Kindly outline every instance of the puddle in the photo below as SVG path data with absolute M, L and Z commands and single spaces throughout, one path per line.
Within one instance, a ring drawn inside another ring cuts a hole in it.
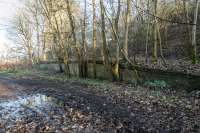
M 97 124 L 93 123 L 98 120 L 99 121 L 101 117 L 94 117 L 85 115 L 80 111 L 69 107 L 69 106 L 65 105 L 63 101 L 55 98 L 40 94 L 36 94 L 36 95 L 18 98 L 18 100 L 8 101 L 0 101 L 0 133 L 5 133 L 9 132 L 14 133 L 35 133 L 39 132 L 50 133 L 66 133 L 89 132 L 95 132 L 92 130 L 94 130 Z
M 14 100 L 10 101 L 5 101 L 1 103 L 0 104 L 0 109 L 1 109 L 0 111 L 2 111 L 2 109 L 14 109 L 22 107 L 35 108 L 41 108 L 51 106 L 63 106 L 64 104 L 64 102 L 55 98 L 46 96 L 47 95 L 37 94 L 35 95 L 26 97 L 22 98 L 23 97 L 18 98 L 18 100 L 12 101 Z
M 15 126 L 19 123 L 23 124 L 35 123 L 44 124 L 45 122 L 49 124 L 53 124 L 54 126 L 63 124 L 61 120 L 64 113 L 65 113 L 64 106 L 64 102 L 55 98 L 40 94 L 36 94 L 36 95 L 18 98 L 17 100 L 13 101 L 5 101 L 0 103 L 0 132 L 6 131 L 10 128 L 14 127 Z

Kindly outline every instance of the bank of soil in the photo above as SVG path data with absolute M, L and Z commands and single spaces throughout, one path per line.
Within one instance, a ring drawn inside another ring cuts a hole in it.
M 194 64 L 192 64 L 192 61 L 187 59 L 181 59 L 177 60 L 173 59 L 165 59 L 165 64 L 161 58 L 158 58 L 158 62 L 157 63 L 153 63 L 153 58 L 149 58 L 147 63 L 145 57 L 141 56 L 138 55 L 135 60 L 136 60 L 137 63 L 136 64 L 140 67 L 144 67 L 144 68 L 161 70 L 168 72 L 172 72 L 186 74 L 197 76 L 200 76 L 200 63 Z M 133 58 L 132 60 L 134 60 Z

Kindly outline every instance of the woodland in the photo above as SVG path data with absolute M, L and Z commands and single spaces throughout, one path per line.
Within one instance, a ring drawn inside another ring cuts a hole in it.
M 200 133 L 200 127 L 200 54 L 200 13 L 199 6 L 200 0 L 21 0 L 22 4 L 17 10 L 15 15 L 9 24 L 10 26 L 7 31 L 9 37 L 14 43 L 9 52 L 0 62 L 0 132 L 33 133 L 49 132 L 56 133 L 147 133 L 159 132 L 157 133 Z

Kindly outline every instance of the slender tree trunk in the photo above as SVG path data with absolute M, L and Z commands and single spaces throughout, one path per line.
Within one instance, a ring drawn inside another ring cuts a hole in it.
M 97 27 L 96 12 L 96 0 L 92 0 L 93 10 L 93 74 L 94 78 L 97 78 L 97 74 L 96 61 L 96 49 L 97 43 L 96 45 L 97 37 Z
M 43 42 L 42 53 L 42 60 L 45 61 L 47 60 L 46 47 L 46 38 L 44 33 L 43 32 L 42 44 Z
M 125 56 L 129 57 L 128 56 L 128 39 L 129 29 L 130 17 L 130 13 L 131 3 L 130 5 L 131 1 L 132 0 L 127 0 L 127 9 L 126 13 L 125 26 L 125 36 L 124 40 L 125 38 L 124 42 L 123 49 Z
M 164 30 L 165 28 L 165 34 L 164 32 L 165 36 L 164 34 L 165 38 L 165 46 L 168 46 L 168 27 L 166 23 Z
M 100 0 L 100 4 L 101 14 L 101 31 L 103 43 L 102 42 L 103 46 L 103 50 L 105 65 L 106 68 L 110 73 L 111 69 L 109 58 L 109 52 L 107 48 L 107 41 L 106 37 L 105 22 L 105 11 L 103 1 L 105 0 Z
M 192 63 L 195 64 L 198 62 L 197 51 L 196 36 L 197 25 L 196 27 L 197 23 L 198 15 L 199 4 L 199 0 L 196 0 L 196 6 L 194 12 L 194 18 L 192 32 Z
M 153 54 L 153 62 L 156 63 L 157 63 L 158 58 L 157 51 L 157 43 L 158 45 L 157 41 L 158 37 L 157 39 L 157 19 L 155 16 L 154 21 L 154 41 Z M 154 15 L 157 16 L 157 0 L 154 0 Z
M 166 65 L 166 63 L 163 52 L 162 44 L 162 40 L 159 26 L 157 24 L 157 31 L 158 35 L 157 33 L 159 42 L 160 54 L 161 58 L 164 65 Z
M 37 56 L 38 56 L 38 63 L 40 59 L 40 36 L 39 33 L 41 32 L 39 31 L 39 23 L 37 22 L 37 46 L 38 48 L 37 51 L 38 51 L 38 55 Z M 37 20 L 38 21 L 38 20 Z
M 189 56 L 190 57 L 192 53 L 191 43 L 192 41 L 191 29 L 190 25 L 186 25 L 184 29 L 185 29 L 185 37 L 184 35 L 185 40 L 185 44 L 187 56 Z M 183 1 L 183 5 L 184 15 L 185 21 L 186 23 L 190 23 L 189 16 L 188 5 L 188 1 L 184 0 Z
M 28 53 L 28 62 L 30 67 L 32 67 L 33 63 L 33 52 L 32 45 L 30 41 L 31 40 L 27 40 L 28 42 L 27 47 L 28 45 L 27 49 Z
M 39 13 L 38 9 L 39 11 L 39 5 L 38 0 L 36 0 L 36 14 L 35 15 L 36 25 L 37 39 L 37 47 L 38 47 L 37 51 L 38 53 L 37 52 L 38 56 L 37 54 L 38 58 L 37 56 L 38 60 L 37 58 L 38 63 L 40 60 L 40 34 L 39 21 L 38 17 Z
M 88 55 L 87 50 L 88 50 L 87 46 L 87 42 L 86 39 L 87 41 L 86 36 L 86 26 L 87 12 L 87 1 L 85 0 L 84 2 L 85 6 L 84 9 L 84 13 L 83 28 L 83 48 L 84 52 L 83 59 L 83 76 L 84 78 L 88 77 L 88 65 L 87 60 L 88 62 L 88 58 L 87 53 Z
M 120 44 L 118 39 L 119 37 L 119 21 L 121 10 L 121 0 L 118 0 L 118 4 L 116 17 L 114 19 L 114 26 L 113 28 L 114 32 L 112 32 L 114 37 L 114 41 L 116 45 L 116 51 L 115 60 L 116 61 L 112 62 L 111 69 L 112 76 L 114 81 L 116 81 L 120 80 L 120 72 L 119 65 L 120 49 Z M 128 33 L 127 32 L 127 37 L 128 37 Z M 128 41 L 128 40 L 127 38 L 127 43 Z
M 150 24 L 149 15 L 147 18 L 148 23 L 147 21 L 147 28 L 146 41 L 145 54 L 145 62 L 148 63 L 148 52 L 149 38 Z M 147 12 L 148 14 L 150 9 L 148 8 L 150 8 L 150 4 L 149 0 L 148 0 L 147 7 Z

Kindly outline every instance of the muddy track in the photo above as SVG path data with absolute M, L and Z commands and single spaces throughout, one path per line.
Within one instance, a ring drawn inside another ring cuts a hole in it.
M 22 97 L 34 96 L 40 94 L 54 99 L 54 104 L 45 103 L 46 107 L 33 106 L 29 107 L 25 105 L 20 106 L 24 111 L 33 112 L 27 116 L 23 116 L 21 120 L 28 126 L 30 132 L 98 132 L 113 133 L 117 132 L 122 133 L 141 132 L 155 132 L 168 133 L 175 132 L 173 133 L 186 132 L 200 132 L 200 114 L 197 112 L 181 108 L 161 105 L 156 102 L 150 106 L 150 105 L 143 104 L 129 97 L 121 97 L 114 93 L 111 94 L 94 88 L 92 87 L 75 82 L 55 82 L 46 80 L 34 79 L 19 79 L 0 77 L 0 83 L 2 82 L 12 87 L 13 93 Z M 15 125 L 14 128 L 9 129 L 4 123 L 4 131 L 8 130 L 14 132 L 14 129 L 17 129 L 17 123 L 11 122 L 7 126 L 11 125 Z M 74 123 L 66 129 L 65 124 L 67 120 L 69 125 L 69 123 Z M 29 131 L 26 128 L 19 128 L 18 132 L 24 131 Z M 30 123 L 37 123 L 40 121 L 38 125 L 31 127 Z M 58 119 L 53 117 L 56 115 L 59 119 L 56 125 L 55 123 L 56 119 Z M 45 126 L 51 125 L 52 129 Z

